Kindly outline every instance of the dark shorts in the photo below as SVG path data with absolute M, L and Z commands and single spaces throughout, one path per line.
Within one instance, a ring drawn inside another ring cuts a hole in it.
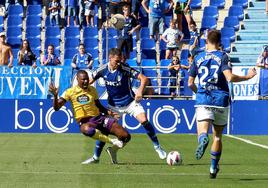
M 113 118 L 105 115 L 98 115 L 100 116 L 93 117 L 89 117 L 81 119 L 80 124 L 80 125 L 84 123 L 87 123 L 91 125 L 102 132 L 102 133 L 109 134 L 113 124 L 114 123 L 116 122 L 116 119 Z
M 133 51 L 133 41 L 132 37 L 131 39 L 121 39 L 119 38 L 117 42 L 117 48 L 121 50 L 123 52 L 129 53 Z

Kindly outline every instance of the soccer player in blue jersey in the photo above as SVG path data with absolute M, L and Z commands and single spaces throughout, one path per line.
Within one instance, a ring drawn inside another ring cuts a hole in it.
M 93 80 L 89 83 L 91 84 L 95 81 L 101 77 L 105 80 L 108 96 L 108 109 L 120 115 L 126 113 L 130 115 L 135 117 L 143 126 L 147 134 L 153 143 L 155 151 L 156 151 L 161 159 L 166 159 L 166 152 L 162 149 L 160 145 L 154 129 L 152 125 L 148 120 L 145 112 L 141 104 L 139 103 L 142 99 L 142 95 L 146 85 L 149 79 L 138 71 L 132 68 L 127 65 L 122 63 L 122 54 L 120 50 L 116 48 L 112 48 L 109 53 L 109 63 L 105 64 L 98 69 L 93 73 Z M 104 142 L 96 142 L 96 147 L 94 152 L 94 156 L 85 161 L 84 160 L 84 164 L 94 163 L 98 163 L 101 152 L 105 144 Z M 116 147 L 108 147 L 106 151 L 110 155 L 112 163 L 115 164 L 117 163 L 116 155 L 117 149 Z M 141 82 L 140 86 L 136 92 L 136 95 L 133 91 L 131 87 L 131 82 L 130 78 L 137 79 Z
M 247 80 L 253 78 L 256 74 L 256 70 L 253 68 L 249 70 L 247 76 L 240 76 L 233 74 L 228 56 L 225 52 L 219 50 L 221 38 L 221 32 L 213 30 L 208 33 L 207 42 L 207 50 L 198 54 L 195 58 L 193 63 L 191 66 L 189 74 L 188 86 L 196 93 L 196 116 L 197 122 L 198 144 L 195 155 L 197 160 L 201 159 L 209 142 L 208 129 L 212 123 L 213 141 L 211 148 L 211 155 L 210 178 L 216 178 L 219 168 L 218 164 L 221 156 L 222 148 L 222 133 L 227 123 L 229 108 L 229 93 L 228 82 L 238 82 Z M 196 76 L 199 82 L 198 87 L 194 83 Z

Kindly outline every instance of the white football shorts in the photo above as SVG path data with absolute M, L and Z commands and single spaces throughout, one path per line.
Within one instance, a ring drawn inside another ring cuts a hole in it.
M 125 113 L 129 114 L 131 116 L 138 117 L 136 116 L 142 113 L 145 113 L 145 111 L 143 107 L 139 102 L 138 104 L 135 100 L 131 102 L 128 106 L 124 107 L 115 107 L 108 104 L 108 109 L 110 109 L 112 111 L 117 113 L 121 116 Z
M 216 107 L 198 106 L 196 108 L 196 115 L 197 121 L 200 121 L 208 119 L 213 120 L 213 124 L 223 126 L 227 125 L 229 111 L 229 107 L 218 108 Z

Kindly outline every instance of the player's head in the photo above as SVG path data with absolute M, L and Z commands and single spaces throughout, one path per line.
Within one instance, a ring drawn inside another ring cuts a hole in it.
M 89 78 L 88 73 L 84 70 L 79 70 L 77 73 L 77 78 L 78 86 L 83 89 L 87 89 L 89 84 Z
M 121 60 L 122 56 L 122 53 L 120 49 L 116 48 L 112 48 L 109 52 L 109 63 L 111 67 L 111 68 L 115 69 L 119 66 L 117 65 L 120 65 L 122 58 Z
M 263 46 L 263 54 L 262 52 L 263 57 L 267 58 L 268 56 L 268 45 L 264 45 L 266 46 Z
M 170 24 L 170 28 L 174 29 L 176 26 L 176 21 L 173 19 L 171 20 L 169 26 Z
M 54 54 L 54 45 L 53 44 L 49 44 L 47 48 L 49 49 L 47 49 L 48 53 L 49 54 Z
M 180 64 L 180 60 L 179 57 L 175 56 L 173 56 L 172 59 L 172 63 L 175 64 Z
M 219 46 L 221 41 L 221 35 L 220 31 L 216 30 L 212 30 L 208 32 L 207 39 L 207 43 L 210 44 L 214 45 Z
M 1 43 L 5 43 L 6 37 L 5 33 L 3 32 L 1 32 L 0 35 L 0 41 Z

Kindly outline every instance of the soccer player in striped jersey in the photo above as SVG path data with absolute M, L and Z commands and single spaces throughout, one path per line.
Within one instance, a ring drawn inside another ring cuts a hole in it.
M 207 50 L 196 55 L 193 63 L 190 68 L 188 85 L 196 94 L 196 116 L 197 122 L 198 144 L 195 155 L 197 160 L 201 159 L 209 142 L 208 131 L 212 123 L 213 141 L 211 148 L 211 155 L 210 178 L 216 178 L 219 168 L 218 164 L 221 156 L 222 148 L 222 132 L 227 124 L 229 109 L 229 93 L 228 82 L 238 82 L 247 80 L 253 78 L 256 74 L 255 68 L 249 69 L 247 76 L 239 76 L 232 73 L 231 65 L 228 57 L 226 53 L 219 50 L 221 38 L 221 34 L 218 30 L 213 30 L 208 33 L 207 42 Z M 199 83 L 197 88 L 194 82 L 197 76 Z
M 117 120 L 107 115 L 109 111 L 102 106 L 98 99 L 98 94 L 94 86 L 89 86 L 89 77 L 86 71 L 80 69 L 77 74 L 77 79 L 78 85 L 70 88 L 65 91 L 59 99 L 58 96 L 58 89 L 52 82 L 49 86 L 49 91 L 53 94 L 54 98 L 53 102 L 53 106 L 56 111 L 60 109 L 67 101 L 71 102 L 74 113 L 75 118 L 80 127 L 80 130 L 84 135 L 103 142 L 113 144 L 113 148 L 114 147 L 118 149 L 121 148 L 129 141 L 131 137 L 127 130 L 125 129 L 117 123 Z M 112 139 L 107 136 L 109 134 L 115 135 L 119 139 Z
M 155 151 L 158 153 L 160 159 L 166 159 L 166 152 L 162 149 L 160 145 L 154 129 L 152 125 L 148 120 L 145 113 L 144 109 L 140 103 L 139 103 L 142 99 L 143 92 L 147 83 L 149 79 L 138 71 L 132 68 L 127 65 L 122 63 L 122 54 L 120 50 L 116 48 L 112 48 L 109 53 L 109 62 L 98 69 L 93 73 L 93 80 L 89 83 L 91 84 L 98 79 L 102 77 L 105 81 L 106 86 L 108 95 L 108 109 L 109 109 L 119 115 L 119 116 L 125 113 L 135 117 L 143 126 L 147 134 L 153 143 Z M 87 164 L 92 163 L 98 163 L 100 155 L 105 143 L 97 141 L 96 146 L 93 157 L 88 159 Z M 117 163 L 116 154 L 116 148 L 112 147 L 108 147 L 106 151 L 110 155 L 112 163 L 115 164 Z M 141 83 L 135 95 L 131 87 L 131 78 L 140 80 Z

